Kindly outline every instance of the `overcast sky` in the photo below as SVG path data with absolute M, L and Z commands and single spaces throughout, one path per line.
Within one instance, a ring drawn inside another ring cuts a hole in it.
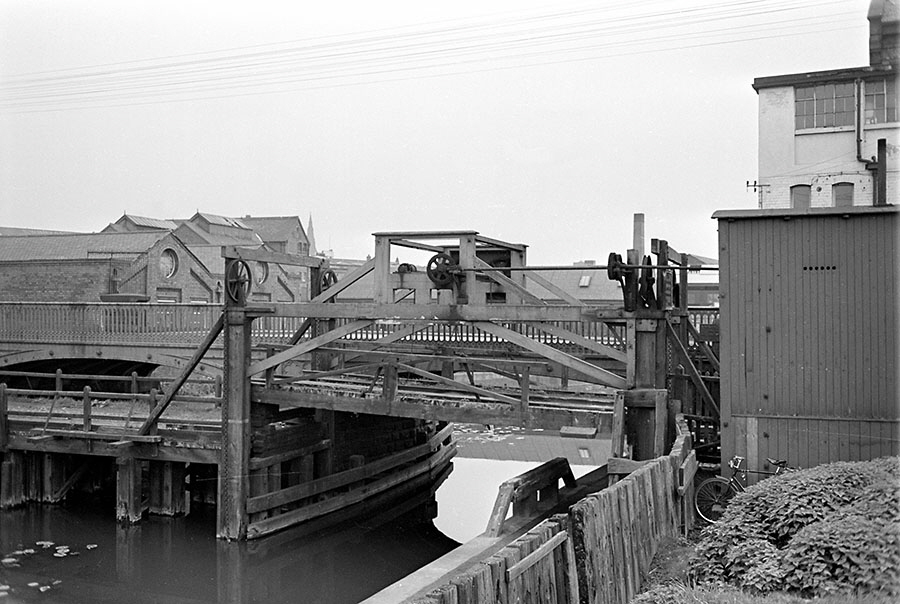
M 761 0 L 606 2 L 551 0 L 420 2 L 296 2 L 0 0 L 0 225 L 96 232 L 125 213 L 163 218 L 190 217 L 196 210 L 231 216 L 312 215 L 319 248 L 332 248 L 339 257 L 364 257 L 372 252 L 375 231 L 472 229 L 492 237 L 529 245 L 529 264 L 566 264 L 585 259 L 605 260 L 608 252 L 630 248 L 632 214 L 645 213 L 647 237 L 665 238 L 678 250 L 717 257 L 715 210 L 756 207 L 757 197 L 744 186 L 757 177 L 757 97 L 751 86 L 753 77 L 867 65 L 868 0 Z

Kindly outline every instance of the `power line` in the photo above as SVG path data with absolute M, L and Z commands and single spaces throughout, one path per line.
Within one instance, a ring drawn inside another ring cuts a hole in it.
M 301 46 L 273 49 L 268 45 L 230 50 L 227 56 L 206 56 L 223 52 L 168 56 L 160 60 L 120 62 L 82 68 L 28 74 L 8 79 L 0 90 L 0 105 L 15 113 L 62 110 L 78 107 L 137 105 L 178 100 L 200 100 L 389 81 L 580 61 L 750 41 L 847 29 L 848 12 L 788 17 L 773 21 L 724 25 L 737 19 L 757 18 L 828 5 L 840 5 L 842 1 L 774 3 L 770 0 L 743 0 L 723 5 L 674 11 L 668 10 L 610 17 L 595 7 L 519 18 L 506 22 L 479 22 L 440 27 L 380 29 L 369 35 L 321 37 Z M 698 27 L 723 21 L 723 26 L 696 31 Z

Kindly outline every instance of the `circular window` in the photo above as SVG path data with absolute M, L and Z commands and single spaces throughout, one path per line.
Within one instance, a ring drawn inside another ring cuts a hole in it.
M 174 276 L 178 269 L 178 255 L 171 249 L 166 249 L 160 254 L 159 264 L 160 272 L 164 278 L 168 279 Z
M 262 284 L 268 279 L 269 273 L 269 265 L 265 262 L 257 262 L 256 265 L 257 272 L 256 273 L 256 280 L 258 284 Z

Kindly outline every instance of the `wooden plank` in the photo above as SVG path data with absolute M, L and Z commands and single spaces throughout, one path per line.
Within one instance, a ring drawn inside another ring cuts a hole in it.
M 506 403 L 518 408 L 520 404 L 520 400 L 503 395 L 493 391 L 481 388 L 446 378 L 430 372 L 422 370 L 410 365 L 398 363 L 397 368 L 413 373 L 431 381 L 451 386 L 456 389 L 472 393 L 501 402 Z
M 319 442 L 286 452 L 274 455 L 262 457 L 251 457 L 249 461 L 249 469 L 256 470 L 278 463 L 282 463 L 326 449 L 332 445 L 330 439 L 324 439 Z
M 624 363 L 627 362 L 627 357 L 625 352 L 584 337 L 551 323 L 527 322 L 526 324 L 537 330 L 571 342 L 594 352 L 605 357 L 620 361 Z
M 607 470 L 610 475 L 627 475 L 638 470 L 653 460 L 637 461 L 624 458 L 609 458 L 607 464 Z
M 625 388 L 625 382 L 624 378 L 573 356 L 536 341 L 505 327 L 489 322 L 479 321 L 474 323 L 475 327 L 482 331 L 486 332 L 513 343 L 573 370 L 601 384 L 616 388 Z
M 546 557 L 552 555 L 555 549 L 566 542 L 568 535 L 565 531 L 556 534 L 534 551 L 526 556 L 519 562 L 507 569 L 507 581 L 512 581 L 524 573 Z
M 684 497 L 689 485 L 693 485 L 693 480 L 699 467 L 699 464 L 696 458 L 696 453 L 693 449 L 682 463 L 679 468 L 678 492 L 679 496 Z
M 259 537 L 274 531 L 351 506 L 364 501 L 370 497 L 406 482 L 418 476 L 431 472 L 436 476 L 436 472 L 455 455 L 455 447 L 445 447 L 428 459 L 393 473 L 386 477 L 339 495 L 251 524 L 248 528 L 248 536 L 252 538 Z
M 255 261 L 283 265 L 308 267 L 309 268 L 319 268 L 324 262 L 323 258 L 308 256 L 302 256 L 284 253 L 269 251 L 261 248 L 255 249 L 233 246 L 222 246 L 222 258 L 239 259 L 246 261 Z
M 392 469 L 415 460 L 436 450 L 444 440 L 452 434 L 452 426 L 448 425 L 426 443 L 377 460 L 368 464 L 297 485 L 248 499 L 247 504 L 248 512 L 255 513 L 332 490 L 371 478 Z
M 51 429 L 46 431 L 46 436 L 90 440 L 117 441 L 121 441 L 126 440 L 131 442 L 152 443 L 158 443 L 162 442 L 162 437 L 158 435 L 144 435 L 124 433 L 106 432 L 85 432 L 78 430 Z
M 9 434 L 8 405 L 8 401 L 7 388 L 5 383 L 0 383 L 0 453 L 4 453 L 8 450 Z
M 289 348 L 270 357 L 250 364 L 248 371 L 249 376 L 255 375 L 308 352 L 355 332 L 370 326 L 375 322 L 371 320 L 357 320 L 338 327 L 323 334 Z
M 614 458 L 621 458 L 624 452 L 625 436 L 624 428 L 625 412 L 625 391 L 620 390 L 615 394 L 611 432 L 611 456 Z

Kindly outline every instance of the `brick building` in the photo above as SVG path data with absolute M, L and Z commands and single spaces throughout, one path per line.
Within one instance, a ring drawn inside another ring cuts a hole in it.
M 872 0 L 868 14 L 870 66 L 755 78 L 753 85 L 759 96 L 759 175 L 761 208 L 798 208 L 882 205 L 900 197 L 900 176 L 898 172 L 900 135 L 897 82 L 899 16 L 897 0 Z
M 32 230 L 0 232 L 0 301 L 84 302 L 115 301 L 222 303 L 224 294 L 224 263 L 220 248 L 230 245 L 301 253 L 309 247 L 298 217 L 249 219 L 256 225 L 263 225 L 258 232 L 244 220 L 199 213 L 186 220 L 173 220 L 124 215 L 99 233 L 50 234 Z M 256 301 L 295 302 L 306 297 L 307 275 L 300 270 L 254 262 L 251 271 L 254 280 L 252 298 Z

